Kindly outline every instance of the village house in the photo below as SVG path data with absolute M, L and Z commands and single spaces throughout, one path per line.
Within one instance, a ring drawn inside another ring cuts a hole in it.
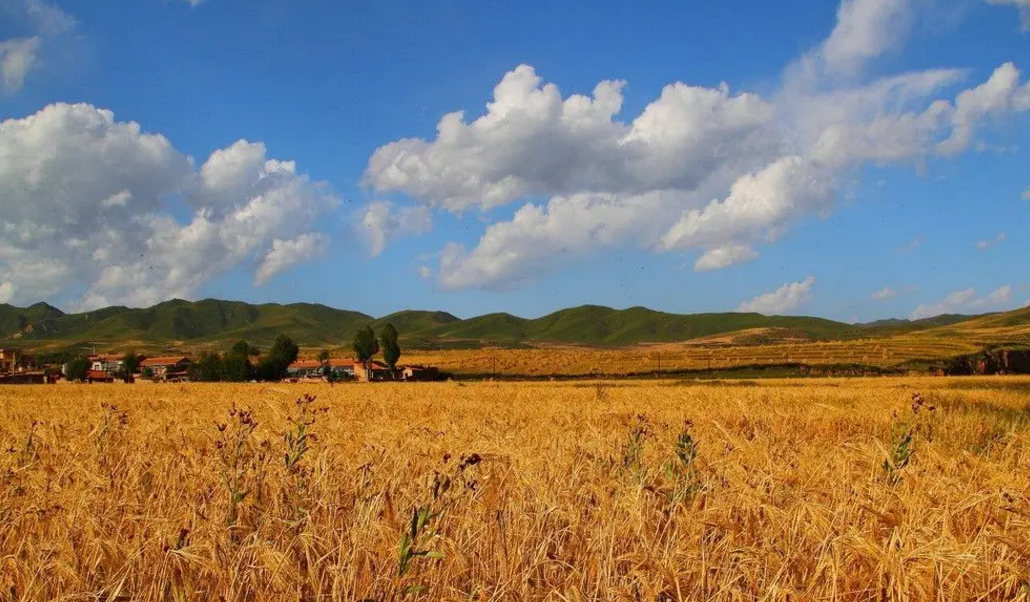
M 435 367 L 431 367 L 419 365 L 407 365 L 401 371 L 401 378 L 406 381 L 411 381 L 416 382 L 423 381 L 434 381 L 439 380 L 439 370 Z
M 354 360 L 331 359 L 324 362 L 317 360 L 297 360 L 287 368 L 287 378 L 293 379 L 320 378 L 325 377 L 327 369 L 334 379 L 354 378 Z
M 89 356 L 90 366 L 90 370 L 94 372 L 104 372 L 110 375 L 120 372 L 124 366 L 124 362 L 123 357 L 119 356 L 105 355 Z
M 187 379 L 187 370 L 191 363 L 189 358 L 181 356 L 175 356 L 171 357 L 163 357 L 149 358 L 140 363 L 143 371 L 151 371 L 154 379 L 168 381 L 178 381 Z
M 317 378 L 323 376 L 323 372 L 325 364 L 318 360 L 299 360 L 294 362 L 287 367 L 287 374 L 288 378 L 296 379 L 303 378 Z
M 386 364 L 372 359 L 367 365 L 357 361 L 352 361 L 352 368 L 355 379 L 359 382 L 368 382 L 390 380 L 392 376 L 390 369 Z
M 0 373 L 14 372 L 16 370 L 18 359 L 18 351 L 13 349 L 8 349 L 0 348 Z
M 338 379 L 347 378 L 354 378 L 355 373 L 353 360 L 335 359 L 330 359 L 327 363 L 330 370 L 334 378 Z

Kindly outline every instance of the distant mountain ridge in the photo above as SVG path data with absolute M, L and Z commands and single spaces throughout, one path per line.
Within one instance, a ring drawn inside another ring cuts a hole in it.
M 76 348 L 95 343 L 111 346 L 155 347 L 186 344 L 203 347 L 227 347 L 239 339 L 266 345 L 283 332 L 305 347 L 347 345 L 358 328 L 369 325 L 376 329 L 391 321 L 401 334 L 401 343 L 410 348 L 471 348 L 483 346 L 570 345 L 610 347 L 652 343 L 682 342 L 737 331 L 763 329 L 784 340 L 831 340 L 890 335 L 951 325 L 992 316 L 942 316 L 920 321 L 889 320 L 863 325 L 853 325 L 815 317 L 769 316 L 752 313 L 671 314 L 638 307 L 621 310 L 593 305 L 564 309 L 533 320 L 498 312 L 464 320 L 443 311 L 402 311 L 378 319 L 360 312 L 338 309 L 318 304 L 259 304 L 211 299 L 193 302 L 175 299 L 147 308 L 108 307 L 70 315 L 42 302 L 23 309 L 0 303 L 0 343 L 31 348 Z M 1030 313 L 1014 319 L 1017 323 L 1030 322 Z

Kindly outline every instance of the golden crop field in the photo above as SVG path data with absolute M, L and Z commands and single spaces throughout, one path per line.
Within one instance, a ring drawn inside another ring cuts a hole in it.
M 996 377 L 976 379 L 892 379 L 731 382 L 450 383 L 359 385 L 69 385 L 0 387 L 0 600 L 208 601 L 357 600 L 1026 600 L 1030 591 L 1030 378 Z
M 606 375 L 611 376 L 669 371 L 720 369 L 765 365 L 802 364 L 813 366 L 849 364 L 877 367 L 893 367 L 907 361 L 940 359 L 978 352 L 983 346 L 960 339 L 931 339 L 924 337 L 893 337 L 885 339 L 867 339 L 851 341 L 812 341 L 764 345 L 738 345 L 718 346 L 689 343 L 676 343 L 605 349 L 560 346 L 526 349 L 489 348 L 482 349 L 429 351 L 417 350 L 406 351 L 402 361 L 438 366 L 443 371 L 458 375 L 507 375 L 541 377 L 556 376 Z M 316 349 L 307 354 L 314 357 Z

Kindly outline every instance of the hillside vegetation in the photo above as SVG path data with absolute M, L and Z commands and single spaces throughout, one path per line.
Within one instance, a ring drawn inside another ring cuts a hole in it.
M 279 334 L 286 334 L 306 348 L 347 346 L 357 329 L 368 324 L 377 330 L 389 321 L 399 330 L 404 348 L 426 350 L 576 346 L 611 348 L 703 341 L 707 344 L 747 346 L 869 340 L 914 336 L 931 340 L 957 339 L 980 346 L 998 343 L 1030 343 L 1030 308 L 1005 313 L 980 316 L 951 315 L 916 321 L 889 320 L 863 325 L 853 325 L 815 317 L 765 316 L 753 313 L 671 314 L 638 307 L 621 310 L 591 305 L 566 309 L 532 320 L 500 312 L 464 320 L 442 311 L 404 311 L 380 318 L 317 304 L 257 304 L 209 299 L 195 302 L 173 300 L 147 308 L 109 307 L 83 313 L 66 313 L 43 302 L 23 309 L 0 303 L 0 344 L 36 349 L 77 349 L 97 343 L 112 348 L 226 348 L 241 338 L 265 346 Z

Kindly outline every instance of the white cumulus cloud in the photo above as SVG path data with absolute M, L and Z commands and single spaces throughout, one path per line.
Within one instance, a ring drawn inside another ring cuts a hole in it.
M 12 283 L 8 281 L 3 281 L 5 282 L 0 282 L 0 303 L 9 303 L 13 299 L 14 295 L 14 287 Z
M 10 92 L 20 90 L 23 86 L 26 75 L 32 68 L 36 60 L 36 54 L 41 39 L 37 36 L 29 38 L 8 40 L 0 42 L 0 80 L 4 89 Z
M 404 207 L 398 210 L 388 201 L 374 201 L 365 208 L 363 215 L 358 226 L 358 234 L 366 243 L 371 257 L 377 257 L 384 251 L 388 243 L 400 237 L 421 234 L 429 231 L 432 227 L 432 217 L 428 208 L 420 206 Z
M 23 37 L 0 40 L 0 86 L 7 93 L 17 92 L 23 87 L 27 76 L 38 65 L 40 52 L 45 44 L 51 44 L 57 37 L 74 29 L 77 24 L 73 18 L 56 5 L 42 0 L 26 0 L 12 4 L 13 11 L 8 11 L 17 21 L 23 21 L 33 34 Z
M 970 148 L 983 128 L 999 118 L 1030 109 L 1030 88 L 1013 64 L 1002 65 L 982 83 L 959 89 L 973 74 L 961 69 L 935 69 L 868 78 L 863 66 L 902 46 L 922 4 L 909 0 L 847 0 L 839 7 L 837 24 L 828 38 L 786 68 L 778 90 L 767 97 L 731 89 L 725 84 L 712 88 L 672 82 L 637 116 L 622 115 L 624 81 L 600 81 L 589 95 L 563 94 L 528 65 L 520 65 L 500 79 L 483 114 L 469 120 L 461 110 L 442 116 L 434 139 L 404 138 L 377 149 L 368 162 L 365 178 L 378 192 L 401 192 L 428 206 L 457 213 L 521 204 L 510 219 L 490 224 L 475 245 L 446 244 L 435 276 L 442 289 L 506 289 L 524 285 L 546 273 L 605 249 L 633 246 L 657 253 L 696 252 L 695 270 L 719 269 L 757 258 L 760 246 L 776 242 L 798 219 L 832 213 L 843 183 L 865 165 L 924 166 L 929 158 L 955 155 Z
M 816 281 L 815 277 L 809 277 L 803 281 L 785 284 L 775 291 L 761 295 L 740 305 L 739 312 L 758 313 L 766 315 L 777 315 L 792 311 L 808 303 L 811 298 L 811 290 Z
M 750 261 L 757 258 L 758 254 L 753 248 L 747 245 L 732 244 L 725 246 L 712 248 L 705 252 L 695 263 L 695 271 L 704 271 L 720 269 Z
M 199 170 L 162 135 L 145 132 L 138 123 L 117 121 L 112 113 L 86 104 L 53 104 L 28 117 L 0 122 L 0 209 L 0 281 L 12 283 L 18 300 L 28 302 L 83 290 L 72 302 L 84 308 L 114 304 L 147 305 L 174 297 L 188 297 L 211 278 L 237 268 L 256 270 L 259 283 L 318 247 L 319 238 L 310 231 L 320 216 L 335 209 L 340 202 L 324 183 L 313 182 L 297 171 L 295 163 L 268 158 L 263 143 L 240 141 L 215 153 Z M 192 216 L 182 221 L 168 209 L 179 198 L 193 208 Z M 242 157 L 236 162 L 223 161 L 227 154 Z M 241 171 L 251 180 L 239 179 Z
M 833 71 L 851 72 L 861 67 L 870 59 L 876 58 L 895 48 L 903 42 L 914 18 L 914 11 L 911 0 L 844 0 L 839 7 L 836 27 L 822 46 L 820 53 L 829 68 Z
M 328 237 L 320 233 L 307 233 L 290 240 L 275 239 L 267 255 L 255 274 L 255 282 L 260 285 L 265 283 L 277 274 L 299 263 L 324 254 L 329 246 L 330 242 Z
M 914 320 L 923 319 L 945 314 L 957 314 L 998 310 L 1002 309 L 1010 303 L 1012 298 L 1012 288 L 1009 284 L 1001 287 L 984 297 L 977 297 L 976 290 L 971 288 L 952 292 L 943 300 L 937 303 L 919 305 L 910 315 L 910 319 Z

